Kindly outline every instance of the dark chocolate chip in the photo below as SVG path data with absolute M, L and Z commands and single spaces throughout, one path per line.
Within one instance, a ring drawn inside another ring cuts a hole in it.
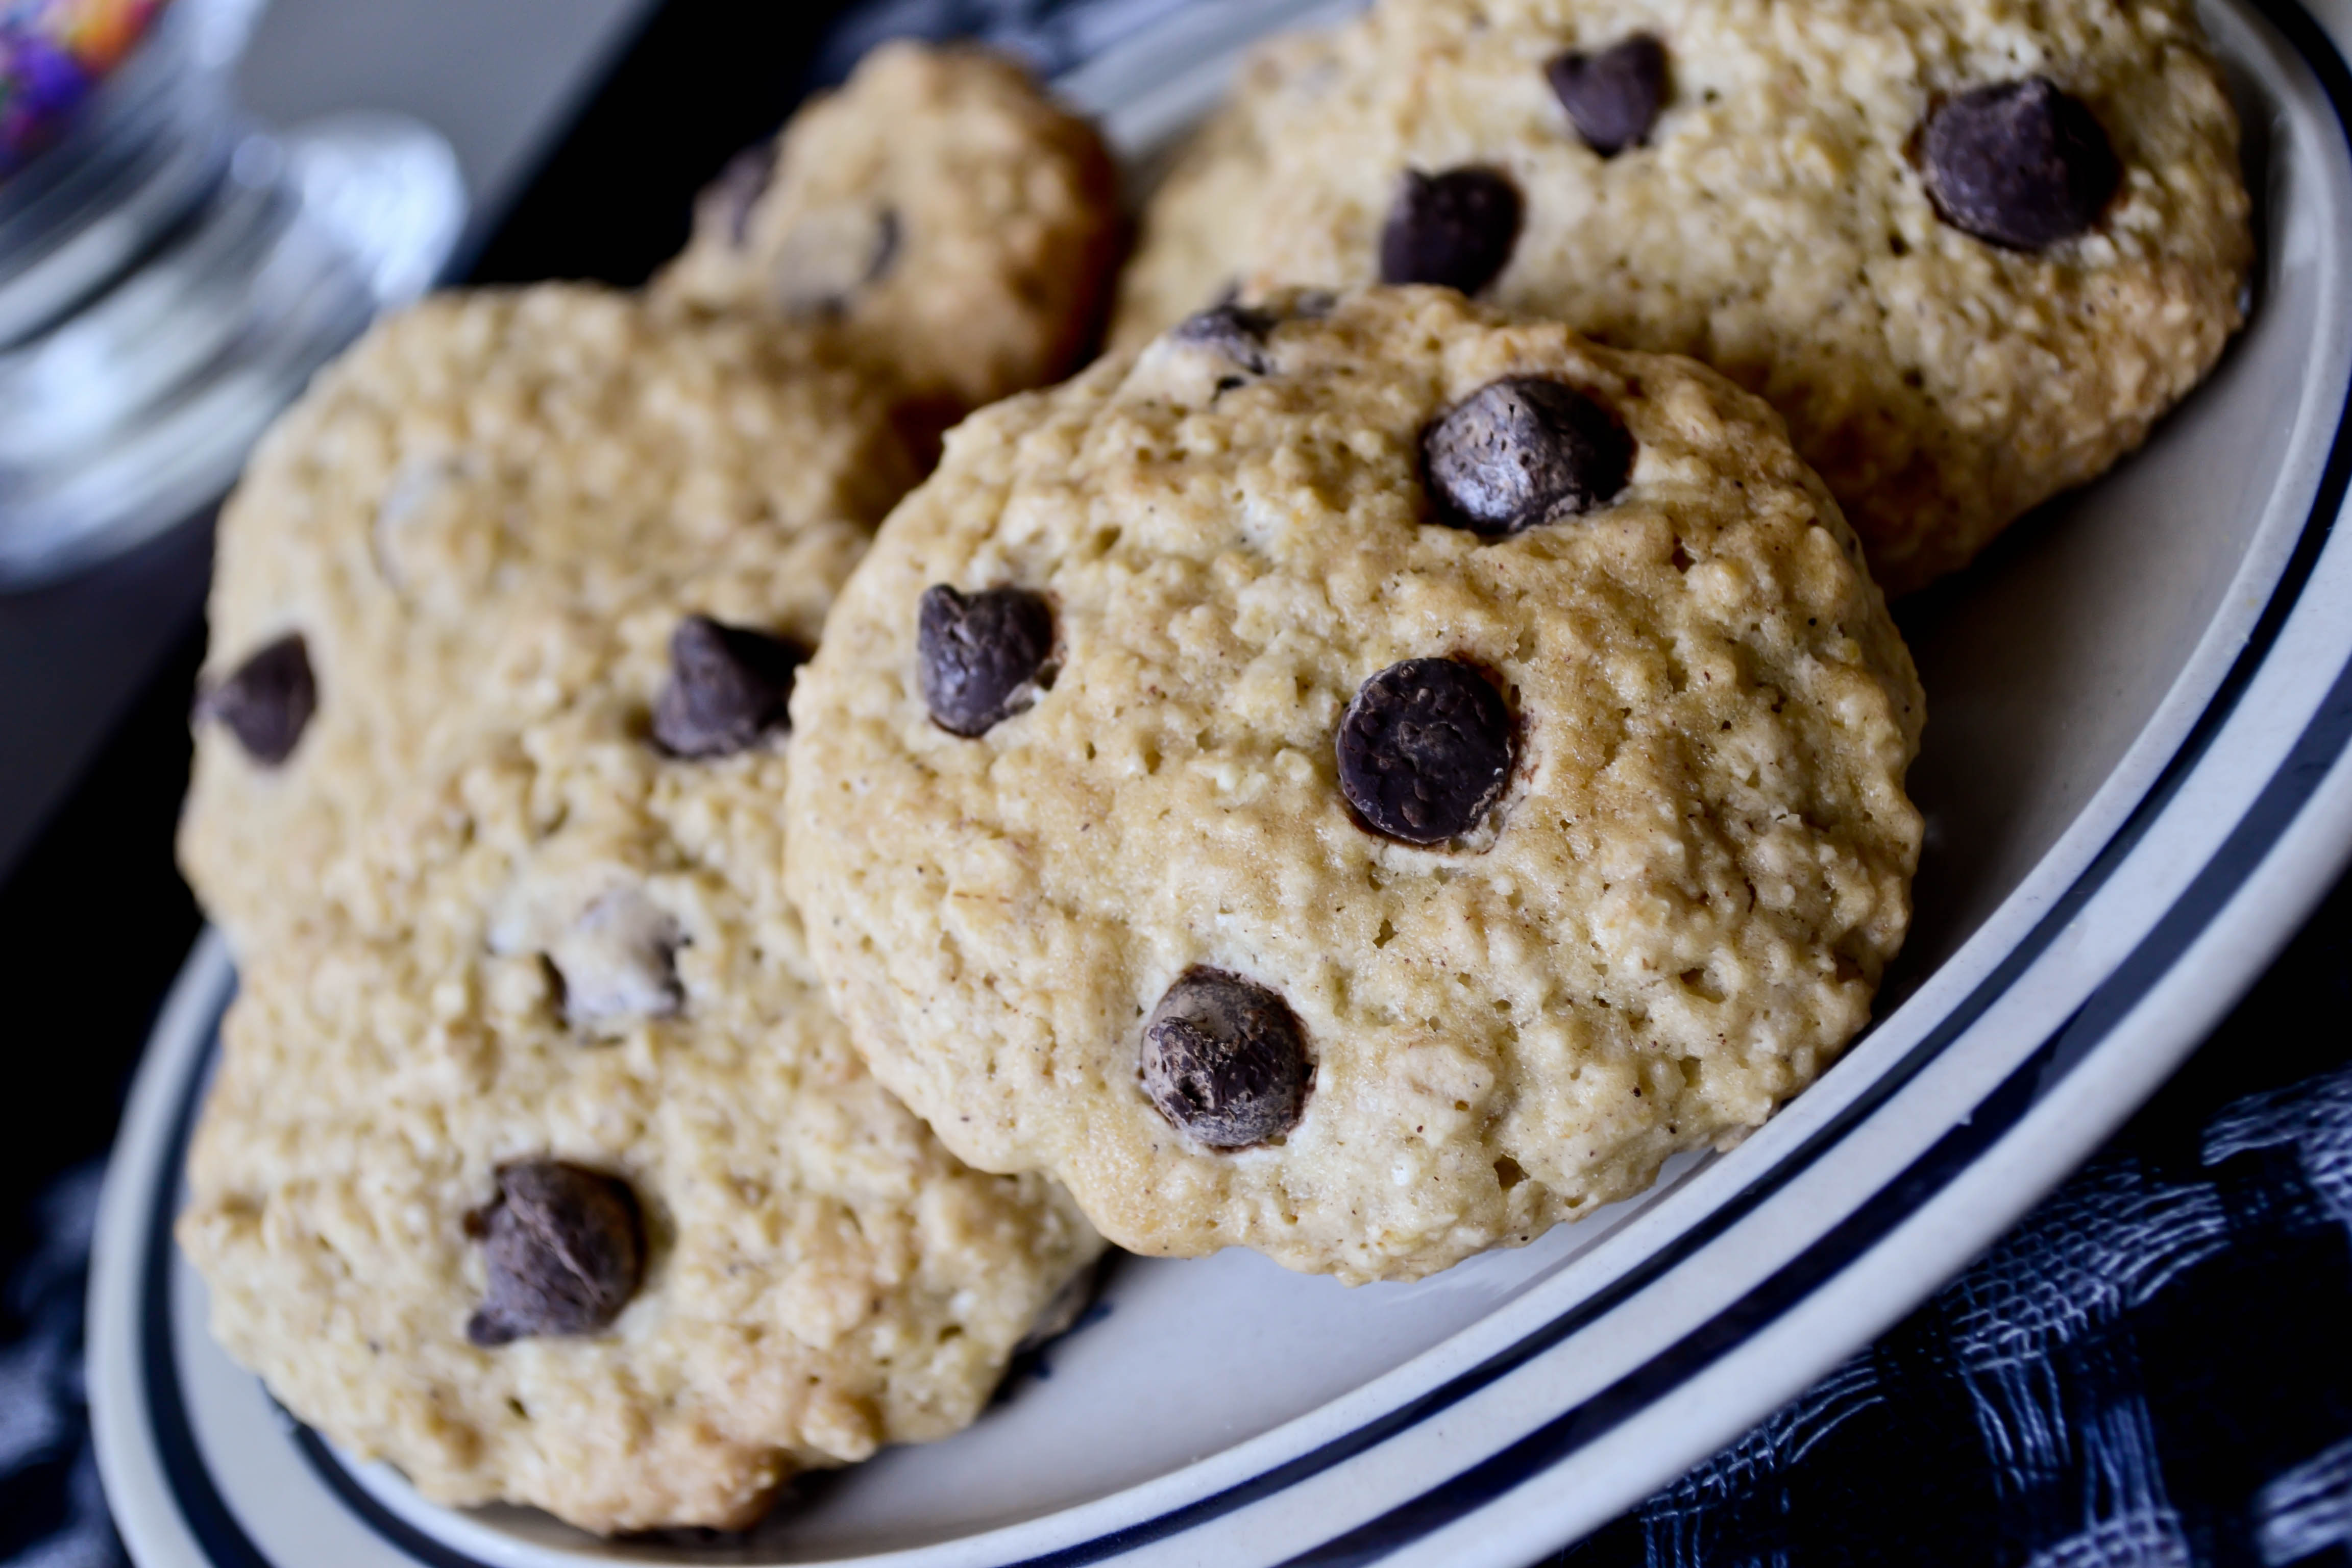
M 223 723 L 256 762 L 274 768 L 293 752 L 316 708 L 316 688 L 303 635 L 292 632 L 262 647 L 228 677 L 202 694 L 195 708 L 197 720 Z
M 2101 123 L 2087 105 L 2042 76 L 1972 89 L 1940 102 L 1928 116 L 1922 145 L 1929 192 L 1940 215 L 1956 228 L 1995 245 L 2016 249 L 2038 249 L 2082 233 L 2095 224 L 2121 183 L 2122 169 Z
M 645 1249 L 642 1220 L 636 1197 L 624 1180 L 560 1161 L 530 1161 L 499 1170 L 498 1198 L 467 1226 L 484 1243 L 488 1281 L 486 1299 L 466 1326 L 468 1340 L 488 1348 L 526 1336 L 585 1334 L 605 1327 L 619 1314 L 642 1282 Z
M 1364 682 L 1342 717 L 1337 737 L 1337 762 L 1342 791 L 1360 816 L 1373 830 L 1410 844 L 1428 846 L 1459 837 L 1477 826 L 1502 794 L 1513 766 L 1512 724 L 1507 709 L 1493 684 L 1475 667 L 1453 658 L 1417 658 L 1392 665 Z
M 1171 1123 L 1213 1149 L 1236 1149 L 1265 1142 L 1296 1127 L 1303 1112 L 1311 1071 L 1302 1031 L 1286 1003 L 1277 994 L 1235 974 L 1197 966 L 1181 974 L 1163 996 L 1144 1030 L 1141 1077 L 1148 1095 Z
M 943 730 L 973 738 L 1034 704 L 1041 688 L 1048 684 L 1055 631 L 1051 609 L 1041 595 L 1014 587 L 991 589 L 968 596 L 943 584 L 928 589 L 919 602 L 918 633 L 919 684 L 931 717 Z
M 1464 167 L 1432 175 L 1410 170 L 1402 177 L 1381 238 L 1381 279 L 1389 284 L 1436 284 L 1474 296 L 1499 275 L 1509 261 L 1520 228 L 1522 204 L 1518 189 L 1506 175 L 1487 168 Z
M 1272 367 L 1265 352 L 1266 341 L 1278 323 L 1277 318 L 1265 310 L 1228 302 L 1194 313 L 1171 331 L 1174 342 L 1201 347 L 1219 354 L 1251 374 L 1265 375 Z
M 747 243 L 751 213 L 769 184 L 777 156 L 774 143 L 765 142 L 743 149 L 732 157 L 702 194 L 702 201 L 721 225 L 731 247 L 740 249 Z
M 1547 79 L 1583 141 L 1604 159 L 1644 142 L 1654 123 L 1665 96 L 1666 58 L 1663 45 L 1653 36 L 1639 33 L 1610 47 L 1592 53 L 1567 52 L 1556 58 L 1546 67 Z
M 1423 445 L 1426 479 L 1439 504 L 1440 521 L 1486 535 L 1506 535 L 1575 515 L 1609 502 L 1623 489 L 1633 463 L 1634 441 L 1606 408 L 1580 391 L 1548 377 L 1512 377 L 1491 383 L 1455 406 L 1425 431 Z
M 748 749 L 771 732 L 788 728 L 787 704 L 798 667 L 806 659 L 804 649 L 787 640 L 698 615 L 683 618 L 671 638 L 671 674 L 656 700 L 652 726 L 655 740 L 667 752 L 683 759 L 726 755 Z

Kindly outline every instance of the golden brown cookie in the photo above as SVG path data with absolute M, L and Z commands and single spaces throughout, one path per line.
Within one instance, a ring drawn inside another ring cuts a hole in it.
M 649 605 L 673 616 L 683 604 L 725 616 L 749 601 L 814 639 L 833 584 L 915 472 L 888 400 L 824 333 L 744 322 L 667 321 L 632 297 L 580 286 L 445 295 L 381 325 L 321 378 L 265 439 L 222 515 L 193 784 L 179 840 L 183 865 L 207 910 L 242 952 L 309 915 L 334 858 L 399 790 L 476 743 L 560 710 L 608 662 L 618 626 Z
M 873 363 L 895 373 L 919 395 L 957 413 L 1065 375 L 1096 339 L 1121 238 L 1115 168 L 1091 125 L 1053 103 L 1015 61 L 981 49 L 897 41 L 873 50 L 842 89 L 800 110 L 773 145 L 751 150 L 698 202 L 693 242 L 655 283 L 656 297 L 706 309 L 837 322 Z
M 447 299 L 381 331 L 274 435 L 226 521 L 214 631 L 242 676 L 214 685 L 186 837 L 189 865 L 237 942 L 242 984 L 193 1150 L 180 1241 L 210 1286 L 214 1332 L 292 1412 L 355 1454 L 390 1460 L 440 1502 L 532 1502 L 593 1531 L 746 1524 L 790 1473 L 957 1431 L 982 1407 L 1015 1345 L 1101 1246 L 1067 1198 L 1043 1177 L 985 1176 L 964 1166 L 864 1069 L 820 994 L 781 881 L 790 686 L 880 506 L 908 472 L 877 397 L 788 331 L 653 321 L 637 302 L 584 289 Z
M 1903 939 L 1922 826 L 1902 786 L 1923 717 L 1916 674 L 1839 510 L 1765 405 L 1690 361 L 1600 349 L 1555 324 L 1509 320 L 1433 289 L 1215 310 L 1058 389 L 999 405 L 954 432 L 939 472 L 896 510 L 845 588 L 795 695 L 787 878 L 830 994 L 875 1072 L 977 1166 L 1055 1174 L 1115 1242 L 1180 1256 L 1238 1244 L 1351 1280 L 1415 1278 L 1641 1190 L 1670 1154 L 1738 1138 L 1819 1074 L 1867 1018 L 1874 986 Z
M 2239 320 L 2252 248 L 2234 110 L 2188 0 L 2117 6 L 2082 0 L 1384 0 L 1355 24 L 1270 47 L 1150 205 L 1114 335 L 1132 345 L 1230 288 L 1250 294 L 1281 283 L 1446 282 L 1501 306 L 1552 316 L 1618 347 L 1695 354 L 1772 402 L 1855 523 L 1884 587 L 1899 594 L 1963 564 L 2021 512 L 2108 468 L 2210 368 Z

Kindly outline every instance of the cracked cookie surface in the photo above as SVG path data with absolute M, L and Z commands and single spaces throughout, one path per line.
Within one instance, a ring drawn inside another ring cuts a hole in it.
M 1916 674 L 1838 510 L 1764 405 L 1690 362 L 1626 353 L 1416 288 L 1215 312 L 1056 389 L 987 409 L 952 435 L 940 470 L 896 510 L 846 586 L 794 694 L 788 879 L 829 992 L 874 1070 L 977 1166 L 1055 1174 L 1115 1242 L 1179 1256 L 1239 1244 L 1350 1280 L 1415 1278 L 1641 1190 L 1669 1154 L 1741 1136 L 1822 1070 L 1858 1028 L 1906 925 L 1921 825 L 1902 787 L 1923 718 Z M 1028 697 L 950 725 L 928 699 L 943 639 L 927 633 L 941 587 L 961 605 L 1017 593 L 1051 613 L 1051 637 L 961 627 L 1024 674 Z M 1480 532 L 1428 490 L 1503 474 L 1525 515 L 1517 531 Z

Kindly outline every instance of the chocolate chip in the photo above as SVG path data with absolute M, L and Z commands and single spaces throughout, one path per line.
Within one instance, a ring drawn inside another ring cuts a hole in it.
M 1431 175 L 1410 170 L 1402 177 L 1381 238 L 1381 278 L 1386 284 L 1441 284 L 1473 296 L 1493 280 L 1508 263 L 1519 232 L 1522 206 L 1519 192 L 1506 175 L 1487 168 L 1464 167 Z
M 787 704 L 796 670 L 807 657 L 803 649 L 790 641 L 697 615 L 683 618 L 671 637 L 671 675 L 657 696 L 652 721 L 653 737 L 665 751 L 682 759 L 728 755 L 750 748 L 770 733 L 788 727 Z
M 1365 823 L 1377 832 L 1410 844 L 1428 846 L 1458 837 L 1477 826 L 1502 794 L 1513 765 L 1512 724 L 1507 706 L 1494 686 L 1475 666 L 1452 658 L 1416 658 L 1391 666 L 1364 682 L 1342 717 L 1337 737 L 1337 760 L 1342 791 Z
M 195 715 L 199 721 L 217 721 L 227 728 L 255 762 L 274 768 L 293 752 L 316 708 L 316 687 L 303 636 L 292 632 L 262 647 L 229 676 L 200 695 Z
M 1942 218 L 1962 231 L 1995 245 L 2019 249 L 2037 249 L 2082 233 L 2095 224 L 2121 182 L 2122 169 L 2101 123 L 2087 105 L 2042 76 L 1972 89 L 1937 104 L 1927 119 L 1922 146 L 1930 194 Z
M 1430 426 L 1423 441 L 1425 473 L 1444 524 L 1488 535 L 1506 535 L 1581 513 L 1612 500 L 1623 488 L 1633 464 L 1634 442 L 1609 411 L 1586 394 L 1547 377 L 1511 377 L 1490 383 Z
M 748 240 L 751 217 L 759 200 L 767 190 L 776 161 L 775 144 L 764 142 L 743 149 L 733 156 L 701 195 L 701 203 L 720 226 L 731 247 L 740 250 Z
M 1645 142 L 1665 97 L 1666 56 L 1662 43 L 1653 36 L 1639 33 L 1610 47 L 1592 53 L 1567 52 L 1554 58 L 1546 68 L 1547 79 L 1583 141 L 1604 159 Z
M 1043 596 L 1016 587 L 996 588 L 968 596 L 943 584 L 928 589 L 919 604 L 918 648 L 919 684 L 931 717 L 943 730 L 973 738 L 1034 704 L 1042 688 L 1049 684 L 1054 630 L 1052 612 Z
M 1141 1077 L 1148 1095 L 1169 1121 L 1211 1149 L 1236 1149 L 1265 1142 L 1296 1127 L 1302 1114 L 1311 1070 L 1301 1029 L 1286 1003 L 1277 994 L 1233 973 L 1197 966 L 1185 972 L 1165 994 L 1144 1030 Z
M 641 1214 L 633 1190 L 618 1178 L 562 1162 L 534 1161 L 506 1166 L 499 1172 L 499 1195 L 490 1207 L 468 1224 L 484 1243 L 488 1279 L 487 1297 L 467 1324 L 467 1336 L 477 1346 L 495 1347 L 529 1335 L 582 1335 L 605 1327 L 618 1315 L 642 1282 L 645 1249 Z
M 635 885 L 623 885 L 604 892 L 556 934 L 544 955 L 561 978 L 563 1016 L 570 1024 L 590 1027 L 676 1016 L 684 1006 L 685 992 L 677 973 L 676 954 L 684 939 L 676 920 Z
M 1219 354 L 1251 374 L 1268 374 L 1272 365 L 1265 353 L 1266 341 L 1279 322 L 1269 311 L 1228 302 L 1195 313 L 1172 329 L 1170 335 L 1174 342 L 1200 347 Z

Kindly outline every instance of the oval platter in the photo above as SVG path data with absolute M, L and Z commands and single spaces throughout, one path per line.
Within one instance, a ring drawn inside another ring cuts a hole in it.
M 984 1568 L 1412 1564 L 1523 1568 L 1645 1497 L 1821 1377 L 1958 1270 L 2094 1150 L 2193 1048 L 2334 880 L 2352 836 L 2352 531 L 2337 527 L 2352 470 L 2352 86 L 2339 52 L 2352 37 L 2352 0 L 2214 0 L 2205 15 L 2244 115 L 2263 249 L 2251 321 L 2212 379 L 2125 466 L 2021 527 L 1961 579 L 1899 607 L 1931 700 L 1928 737 L 1912 784 L 1930 824 L 1913 935 L 1869 1033 L 1815 1086 L 1730 1153 L 1679 1161 L 1642 1197 L 1417 1285 L 1347 1289 L 1239 1253 L 1188 1262 L 1120 1259 L 1080 1327 L 1018 1366 L 995 1405 L 960 1436 L 806 1482 L 748 1538 L 599 1541 L 524 1510 L 448 1512 L 423 1502 L 387 1468 L 347 1462 L 281 1412 L 207 1338 L 203 1285 L 172 1247 L 183 1156 L 235 976 L 215 934 L 198 944 L 163 1015 L 133 1091 L 104 1196 L 91 1282 L 90 1387 L 103 1479 L 127 1542 L 144 1568 L 538 1568 L 623 1562 Z M 1063 79 L 1065 95 L 1102 118 L 1139 182 L 1212 101 L 1255 36 L 1348 7 L 1232 0 L 1187 7 Z

